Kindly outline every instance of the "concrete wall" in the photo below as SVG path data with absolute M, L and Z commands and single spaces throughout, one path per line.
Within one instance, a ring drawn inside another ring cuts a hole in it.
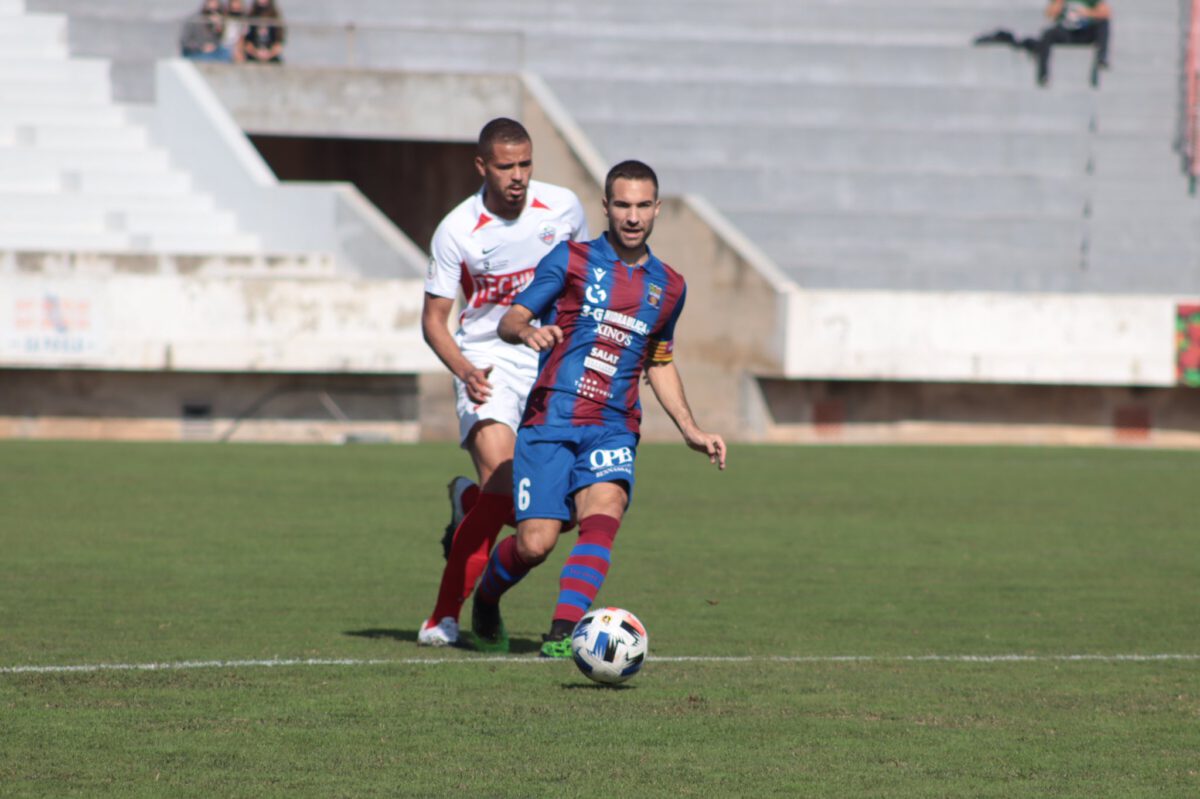
M 390 72 L 289 66 L 285 69 L 203 64 L 197 68 L 240 128 L 248 133 L 324 137 L 373 138 L 474 143 L 483 124 L 497 116 L 515 116 L 521 100 L 521 85 L 517 76 Z
M 418 435 L 417 379 L 404 375 L 344 375 L 88 371 L 5 370 L 0 371 L 0 437 L 111 439 L 134 440 L 279 441 L 302 443 L 342 443 L 354 441 L 414 441 Z
M 1175 305 L 1185 297 L 1088 295 L 818 291 L 793 290 L 788 294 L 787 351 L 783 375 L 791 378 L 1059 384 L 1110 386 L 1172 386 L 1175 382 Z
M 30 255 L 0 262 L 3 293 L 0 297 L 0 364 L 8 368 L 287 372 L 334 372 L 411 373 L 437 369 L 437 362 L 422 342 L 419 326 L 422 283 L 416 280 L 354 280 L 315 270 L 313 263 L 245 259 L 143 259 L 138 257 Z
M 1025 444 L 1076 446 L 1132 445 L 1200 448 L 1200 403 L 1194 389 L 955 383 L 910 383 L 890 381 L 820 381 L 765 379 L 759 384 L 771 421 L 764 440 L 782 443 L 896 443 Z

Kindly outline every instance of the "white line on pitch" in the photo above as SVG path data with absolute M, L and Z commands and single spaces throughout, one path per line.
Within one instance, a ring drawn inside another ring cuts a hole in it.
M 0 667 L 0 674 L 85 673 L 109 671 L 168 671 L 214 669 L 288 667 L 389 666 L 415 666 L 490 663 L 530 664 L 555 662 L 554 660 L 534 657 L 491 656 L 487 657 L 371 659 L 316 659 L 205 660 L 152 663 L 123 663 L 60 665 L 33 665 Z M 936 662 L 959 663 L 1132 662 L 1200 661 L 1200 654 L 1069 654 L 1025 655 L 1017 654 L 963 655 L 923 655 L 733 656 L 651 656 L 650 661 L 661 663 L 842 663 Z

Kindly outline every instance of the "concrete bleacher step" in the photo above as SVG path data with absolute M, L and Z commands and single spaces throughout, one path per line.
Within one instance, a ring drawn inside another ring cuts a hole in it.
M 245 233 L 221 234 L 201 232 L 181 232 L 177 233 L 157 233 L 143 237 L 135 236 L 133 240 L 145 242 L 140 248 L 149 251 L 183 253 L 239 254 L 261 252 L 262 246 L 257 236 Z
M 1087 203 L 1087 187 L 1083 179 L 1046 180 L 1036 176 L 947 174 L 900 172 L 885 175 L 869 172 L 762 171 L 743 176 L 743 185 L 731 190 L 728 171 L 697 170 L 688 174 L 659 169 L 660 183 L 678 190 L 719 198 L 728 213 L 751 213 L 776 209 L 802 213 L 841 211 L 867 213 L 941 213 L 950 208 L 961 214 L 992 214 L 1043 213 L 1059 215 L 1081 214 Z
M 27 230 L 8 231 L 0 221 L 0 248 L 22 251 L 133 252 L 148 252 L 194 254 L 222 254 L 239 255 L 261 251 L 261 245 L 257 237 L 247 234 L 224 235 L 201 233 L 158 234 L 149 236 L 132 232 L 79 229 Z
M 65 57 L 67 53 L 67 22 L 65 17 L 54 15 L 16 14 L 5 17 L 4 25 L 0 25 L 0 51 L 6 59 L 28 58 L 35 59 Z
M 110 100 L 110 87 L 107 83 L 73 82 L 50 83 L 18 80 L 9 81 L 0 73 L 0 95 L 5 101 L 25 105 L 33 103 L 69 105 L 93 105 Z
M 741 4 L 720 0 L 658 0 L 635 9 L 613 2 L 564 3 L 559 0 L 463 0 L 438 4 L 414 0 L 287 0 L 290 64 L 345 66 L 389 69 L 512 72 L 527 69 L 542 73 L 607 160 L 641 156 L 659 168 L 666 192 L 702 192 L 798 279 L 826 279 L 829 286 L 1011 290 L 1099 290 L 1136 281 L 1111 270 L 1145 271 L 1147 286 L 1186 286 L 1200 222 L 1180 206 L 1190 202 L 1175 143 L 1179 95 L 1179 0 L 1150 0 L 1116 10 L 1112 70 L 1103 74 L 1099 90 L 1089 86 L 1090 48 L 1055 48 L 1051 86 L 1035 88 L 1032 58 L 1004 47 L 971 47 L 973 36 L 1002 26 L 1029 35 L 1044 27 L 1044 0 L 771 0 Z M 71 42 L 121 60 L 113 74 L 137 75 L 138 59 L 162 56 L 174 45 L 179 22 L 196 4 L 182 0 L 29 0 L 39 10 L 69 10 L 88 22 L 91 41 L 73 24 Z M 1184 276 L 1139 260 L 1138 248 Z
M 1019 86 L 1031 82 L 1026 67 L 1007 53 L 968 53 L 954 47 L 868 47 L 854 53 L 835 45 L 796 47 L 759 43 L 698 49 L 687 42 L 662 44 L 617 40 L 592 42 L 593 58 L 579 59 L 563 41 L 539 39 L 528 56 L 530 68 L 567 77 L 606 78 L 619 81 L 689 75 L 696 79 L 737 78 L 752 81 L 756 75 L 770 74 L 781 80 L 834 84 L 845 82 L 867 82 L 885 78 L 890 82 L 903 85 Z M 647 47 L 652 47 L 657 57 L 647 60 L 643 55 Z
M 42 124 L 69 125 L 89 124 L 106 127 L 114 127 L 128 124 L 128 119 L 121 108 L 108 104 L 97 104 L 63 105 L 40 103 L 20 103 L 6 102 L 0 108 L 0 128 Z
M 107 85 L 109 65 L 105 60 L 76 58 L 68 60 L 64 57 L 17 57 L 9 53 L 0 53 L 0 75 L 6 83 L 26 83 L 38 85 L 59 83 L 63 81 L 74 82 L 90 82 L 97 85 Z
M 974 169 L 985 171 L 1015 170 L 1063 177 L 1082 174 L 1087 166 L 1089 137 L 1083 134 L 1057 133 L 1026 134 L 991 131 L 937 132 L 841 129 L 833 128 L 770 128 L 751 126 L 704 126 L 637 124 L 637 122 L 593 124 L 588 129 L 600 150 L 612 159 L 640 154 L 652 164 L 778 168 L 800 165 L 855 170 L 903 164 L 914 170 Z
M 907 125 L 937 130 L 990 129 L 1042 131 L 1086 129 L 1096 99 L 1090 90 L 1055 94 L 1010 88 L 908 86 L 883 83 L 846 83 L 834 85 L 767 79 L 752 82 L 730 80 L 700 81 L 685 78 L 677 80 L 625 82 L 620 93 L 614 92 L 610 81 L 597 79 L 549 80 L 550 86 L 569 104 L 580 124 L 602 123 L 635 115 L 640 121 L 694 123 L 698 115 L 716 124 L 760 122 L 776 126 L 783 124 L 903 127 Z
M 123 233 L 99 230 L 58 229 L 43 231 L 26 229 L 8 231 L 0 221 L 0 248 L 16 251 L 44 252 L 120 252 L 130 249 L 130 237 Z
M 152 238 L 162 235 L 235 236 L 239 233 L 234 215 L 213 208 L 211 199 L 203 195 L 154 196 L 132 195 L 100 197 L 74 194 L 52 193 L 0 194 L 0 232 L 62 231 L 126 232 Z M 0 234 L 0 246 L 6 245 L 7 237 Z
M 134 176 L 142 174 L 162 174 L 170 169 L 170 158 L 165 150 L 153 146 L 129 152 L 95 151 L 82 146 L 61 148 L 26 146 L 0 147 L 0 171 L 6 174 L 19 169 L 38 171 L 68 171 L 85 172 L 91 170 L 108 171 L 119 170 Z
M 811 0 L 781 0 L 752 3 L 661 1 L 638 7 L 637 24 L 659 28 L 684 21 L 718 27 L 758 30 L 805 26 L 847 29 L 873 27 L 884 30 L 974 30 L 980 25 L 1039 26 L 1043 4 L 1021 0 L 1008 4 L 981 2 L 965 4 L 920 2 L 897 5 L 884 3 L 815 2 Z M 448 5 L 417 0 L 343 0 L 337 4 L 321 3 L 310 0 L 291 0 L 287 12 L 297 19 L 322 20 L 337 24 L 351 19 L 363 24 L 403 19 L 416 24 L 448 24 L 469 19 L 483 24 L 498 21 L 525 27 L 558 23 L 590 24 L 629 24 L 629 7 L 619 3 L 567 3 L 544 0 L 460 0 Z
M 867 237 L 899 246 L 938 242 L 951 247 L 991 245 L 1009 246 L 1016 244 L 1032 248 L 1070 249 L 1076 246 L 1081 237 L 1083 220 L 1080 215 L 978 216 L 956 216 L 951 214 L 846 212 L 800 213 L 781 210 L 749 213 L 730 212 L 729 217 L 755 241 L 777 256 L 784 252 L 802 253 L 806 242 L 815 241 L 853 243 Z
M 16 124 L 5 127 L 0 124 L 0 144 L 55 148 L 60 149 L 85 146 L 94 151 L 123 151 L 136 150 L 146 147 L 149 143 L 148 133 L 143 127 L 129 125 L 109 126 L 94 126 L 83 123 L 69 124 Z
M 143 195 L 157 193 L 180 194 L 191 190 L 193 183 L 190 175 L 182 172 L 131 172 L 118 166 L 107 169 L 74 170 L 57 164 L 48 166 L 34 162 L 3 167 L 3 192 L 32 193 L 48 192 L 108 195 Z

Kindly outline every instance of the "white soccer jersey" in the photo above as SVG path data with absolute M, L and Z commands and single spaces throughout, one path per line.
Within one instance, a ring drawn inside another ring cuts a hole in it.
M 589 238 L 585 216 L 577 196 L 566 188 L 531 180 L 527 192 L 526 207 L 515 221 L 497 218 L 484 207 L 483 188 L 453 209 L 440 223 L 433 237 L 425 291 L 438 297 L 455 298 L 461 288 L 465 300 L 455 337 L 463 352 L 502 358 L 516 365 L 536 369 L 538 354 L 527 347 L 510 345 L 498 339 L 497 325 L 517 294 L 531 282 L 537 264 L 556 244 L 566 239 L 585 241 Z

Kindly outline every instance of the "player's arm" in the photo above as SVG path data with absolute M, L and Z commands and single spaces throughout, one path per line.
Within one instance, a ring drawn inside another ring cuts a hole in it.
M 510 308 L 502 318 L 498 327 L 498 336 L 509 344 L 524 344 L 538 353 L 546 350 L 563 341 L 563 331 L 555 324 L 532 325 L 533 320 L 544 312 L 561 294 L 565 286 L 567 261 L 569 249 L 566 242 L 561 242 L 540 261 L 530 284 L 518 294 Z
M 681 377 L 672 359 L 671 361 L 651 361 L 646 371 L 647 378 L 659 402 L 680 431 L 687 445 L 694 450 L 707 454 L 711 463 L 716 464 L 722 471 L 726 466 L 726 446 L 721 435 L 706 433 L 697 425 L 687 402 Z
M 538 352 L 548 349 L 563 340 L 563 332 L 557 325 L 533 326 L 534 312 L 521 304 L 514 304 L 501 319 L 498 329 L 498 333 L 501 339 L 511 344 L 523 344 Z
M 1044 12 L 1046 17 L 1051 20 L 1057 20 L 1063 9 L 1065 0 L 1050 0 Z
M 482 404 L 490 397 L 492 387 L 487 379 L 492 367 L 479 368 L 465 357 L 448 328 L 448 322 L 454 303 L 453 299 L 439 296 L 426 292 L 422 312 L 422 332 L 425 341 L 451 373 L 465 384 L 468 396 L 472 401 Z
M 1111 19 L 1111 9 L 1108 2 L 1100 2 L 1093 8 L 1089 9 L 1087 13 L 1092 19 L 1099 20 Z

